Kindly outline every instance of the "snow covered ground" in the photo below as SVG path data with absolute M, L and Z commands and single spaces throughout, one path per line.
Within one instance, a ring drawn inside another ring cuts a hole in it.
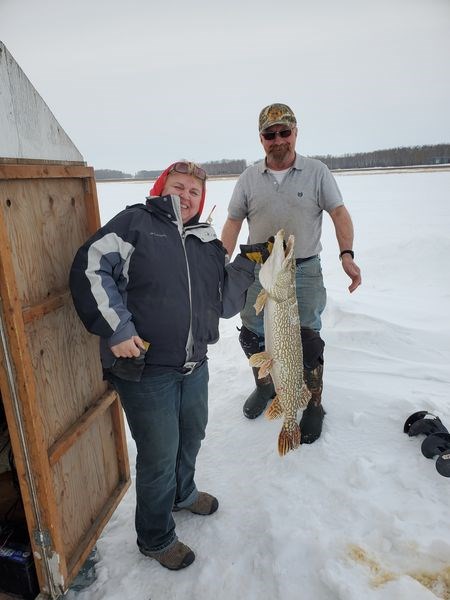
M 350 296 L 347 279 L 337 259 L 338 250 L 330 219 L 324 215 L 322 262 L 329 297 L 322 330 L 326 344 L 323 404 L 327 411 L 322 439 L 280 458 L 276 450 L 280 422 L 260 418 L 250 422 L 242 415 L 242 404 L 253 387 L 251 373 L 237 340 L 238 317 L 221 323 L 221 340 L 210 348 L 210 419 L 197 466 L 197 486 L 218 495 L 220 510 L 209 518 L 182 512 L 175 515 L 178 537 L 194 549 L 197 561 L 184 571 L 170 572 L 138 553 L 135 542 L 134 521 L 135 492 L 132 486 L 98 542 L 97 580 L 86 591 L 67 594 L 70 600 L 428 600 L 450 599 L 450 480 L 437 473 L 434 459 L 426 459 L 419 450 L 423 436 L 410 438 L 402 432 L 405 419 L 416 410 L 427 410 L 438 415 L 450 429 L 450 172 L 338 176 L 337 179 L 356 227 L 355 254 L 363 276 L 363 286 Z M 103 222 L 125 206 L 143 200 L 150 185 L 141 183 L 98 183 L 98 190 Z M 220 234 L 234 180 L 210 181 L 204 217 L 216 203 L 213 223 Z M 129 439 L 130 462 L 134 465 L 135 447 Z

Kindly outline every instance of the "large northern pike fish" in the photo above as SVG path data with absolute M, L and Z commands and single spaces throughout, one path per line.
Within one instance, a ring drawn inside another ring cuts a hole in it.
M 264 308 L 265 351 L 250 356 L 251 367 L 259 367 L 259 378 L 265 377 L 269 372 L 274 384 L 276 395 L 266 412 L 266 417 L 271 419 L 283 417 L 284 421 L 278 439 L 278 451 L 281 456 L 300 445 L 301 434 L 297 418 L 297 410 L 305 408 L 311 396 L 303 380 L 303 358 L 300 323 L 296 294 L 295 275 L 294 236 L 290 235 L 285 248 L 284 243 L 284 231 L 280 230 L 276 235 L 272 251 L 259 273 L 259 280 L 263 288 L 256 300 L 255 308 L 258 315 Z

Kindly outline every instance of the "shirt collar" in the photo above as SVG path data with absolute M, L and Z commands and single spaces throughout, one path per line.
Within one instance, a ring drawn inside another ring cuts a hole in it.
M 291 168 L 293 168 L 300 171 L 303 170 L 305 163 L 305 158 L 302 156 L 296 153 L 296 156 L 295 161 Z M 258 171 L 260 174 L 264 173 L 268 171 L 268 168 L 266 164 L 266 159 L 264 158 L 263 160 L 258 163 L 257 164 Z

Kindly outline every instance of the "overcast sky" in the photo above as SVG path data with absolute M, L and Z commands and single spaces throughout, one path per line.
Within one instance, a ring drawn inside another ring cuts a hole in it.
M 341 154 L 392 147 L 450 142 L 450 0 L 229 0 L 220 3 L 214 0 L 107 0 L 0 0 L 0 37 L 90 166 L 135 172 L 142 169 L 160 169 L 183 157 L 200 162 L 236 157 L 254 161 L 263 156 L 258 137 L 257 120 L 260 109 L 271 102 L 287 102 L 295 112 L 299 123 L 298 151 L 303 154 Z

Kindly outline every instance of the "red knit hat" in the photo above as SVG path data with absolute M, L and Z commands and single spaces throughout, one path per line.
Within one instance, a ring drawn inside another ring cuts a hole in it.
M 163 190 L 165 186 L 167 178 L 176 163 L 172 163 L 169 167 L 164 170 L 156 180 L 153 186 L 150 191 L 150 196 L 161 196 Z M 202 189 L 202 193 L 199 206 L 198 213 L 199 218 L 204 207 L 206 192 L 206 181 L 203 181 Z M 176 161 L 179 162 L 186 162 L 184 161 Z

